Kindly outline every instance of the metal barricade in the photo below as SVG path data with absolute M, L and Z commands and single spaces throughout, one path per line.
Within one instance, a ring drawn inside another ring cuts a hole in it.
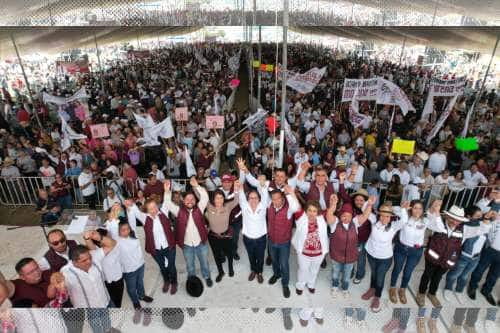
M 43 185 L 48 183 L 47 177 L 0 177 L 0 204 L 7 206 L 35 206 L 38 199 L 38 191 L 45 188 Z M 435 185 L 420 191 L 420 198 L 424 203 L 425 208 L 428 208 L 436 198 L 443 201 L 442 209 L 447 209 L 453 205 L 457 205 L 461 207 L 467 207 L 472 205 L 489 195 L 495 186 L 478 186 L 473 188 L 451 189 L 446 185 Z M 70 191 L 73 207 L 77 208 L 86 206 L 78 184 L 78 177 L 75 176 L 71 177 L 66 177 L 66 181 L 72 186 Z M 122 186 L 124 197 L 136 197 L 138 191 L 143 189 L 148 180 L 143 178 L 138 178 L 134 183 L 126 182 Z M 97 179 L 96 186 L 97 204 L 100 208 L 106 195 L 106 191 L 110 181 L 103 177 Z M 387 187 L 384 183 L 378 186 L 379 203 L 383 203 L 385 199 Z M 189 179 L 173 179 L 182 190 L 189 181 Z M 353 188 L 349 189 L 350 194 L 360 187 L 367 188 L 368 184 L 354 184 Z

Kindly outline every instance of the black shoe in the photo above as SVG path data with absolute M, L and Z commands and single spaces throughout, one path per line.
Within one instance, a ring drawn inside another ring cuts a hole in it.
M 235 252 L 234 256 L 234 260 L 240 260 L 240 257 L 237 252 L 236 254 Z
M 467 291 L 467 293 L 470 299 L 475 300 L 476 300 L 476 290 L 474 289 L 468 288 Z
M 207 278 L 209 279 L 206 279 L 206 283 L 208 287 L 212 287 L 213 285 L 213 280 L 212 282 L 211 278 Z
M 267 266 L 273 265 L 272 264 L 272 258 L 269 256 L 268 257 L 267 255 L 266 260 L 265 262 Z
M 234 271 L 235 270 L 231 269 L 229 271 L 229 277 L 233 277 L 234 275 Z
M 288 286 L 283 286 L 283 295 L 285 298 L 289 298 L 290 296 L 290 290 Z
M 272 285 L 276 283 L 278 279 L 282 278 L 281 277 L 273 275 L 269 280 L 269 284 Z
M 496 302 L 491 293 L 485 294 L 487 293 L 482 290 L 481 289 L 481 294 L 485 297 L 488 303 L 493 306 L 496 306 Z
M 223 257 L 220 259 L 221 263 L 225 263 L 226 259 L 225 255 L 224 257 Z
M 147 303 L 149 303 L 153 302 L 154 299 L 152 297 L 148 296 L 145 296 L 141 298 L 141 300 Z
M 222 272 L 218 274 L 215 281 L 218 283 L 221 281 L 224 275 L 224 272 Z
M 326 268 L 327 264 L 326 260 L 324 259 L 321 264 L 321 267 L 322 269 Z

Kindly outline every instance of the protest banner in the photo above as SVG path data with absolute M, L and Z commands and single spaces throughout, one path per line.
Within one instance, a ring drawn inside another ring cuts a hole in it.
M 218 116 L 210 115 L 212 116 L 207 115 L 206 118 L 206 128 L 209 129 L 223 129 L 224 127 L 224 116 Z
M 355 94 L 356 90 L 358 90 L 356 94 L 359 101 L 363 101 L 372 100 L 377 100 L 379 86 L 378 85 L 378 78 L 373 78 L 371 79 L 345 79 L 343 89 L 342 98 L 341 102 L 347 102 L 352 101 Z
M 415 142 L 414 140 L 410 140 L 394 139 L 392 143 L 392 148 L 391 152 L 400 154 L 413 155 L 414 153 L 415 146 Z
M 455 146 L 459 152 L 460 151 L 464 152 L 471 151 L 475 151 L 479 149 L 479 145 L 477 139 L 474 137 L 464 137 L 462 138 L 456 138 L 455 141 Z
M 71 62 L 61 61 L 56 61 L 56 70 L 60 73 L 66 74 L 85 73 L 90 73 L 88 61 L 87 59 L 83 59 L 81 60 Z
M 415 109 L 405 93 L 400 87 L 390 81 L 386 80 L 382 78 L 378 78 L 378 89 L 376 102 L 377 104 L 392 105 L 398 105 L 405 116 L 409 111 L 415 111 Z
M 326 71 L 326 66 L 320 69 L 315 67 L 306 72 L 302 74 L 298 73 L 290 77 L 287 81 L 287 86 L 291 87 L 300 93 L 305 94 L 311 92 L 317 85 L 323 76 Z
M 175 120 L 178 121 L 188 121 L 188 108 L 186 107 L 178 107 L 176 108 L 175 109 Z
M 446 110 L 442 113 L 435 126 L 431 131 L 427 137 L 426 140 L 427 145 L 429 145 L 432 139 L 437 135 L 439 131 L 446 121 L 448 117 L 453 109 L 454 104 L 455 105 L 458 95 L 455 95 L 448 103 Z
M 151 54 L 149 50 L 129 50 L 127 53 L 127 58 L 135 60 L 136 59 L 145 59 L 151 57 Z
M 69 103 L 78 99 L 88 98 L 88 96 L 84 87 L 82 87 L 73 95 L 69 97 L 65 97 L 55 96 L 49 94 L 43 91 L 42 98 L 45 103 L 53 103 L 57 105 L 63 105 Z
M 422 113 L 421 119 L 426 120 L 428 116 L 433 113 L 434 107 L 434 97 L 439 96 L 450 97 L 459 96 L 463 94 L 466 82 L 466 77 L 459 78 L 450 80 L 434 79 L 431 80 L 428 96 Z
M 98 138 L 107 137 L 109 136 L 109 132 L 108 127 L 106 123 L 101 123 L 103 124 L 99 124 L 91 125 L 90 128 L 92 136 L 93 139 Z

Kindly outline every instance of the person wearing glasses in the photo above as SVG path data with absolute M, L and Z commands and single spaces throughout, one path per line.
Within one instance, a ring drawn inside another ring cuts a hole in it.
M 42 258 L 38 260 L 38 264 L 41 270 L 46 270 L 59 271 L 62 267 L 68 263 L 69 257 L 69 250 L 77 246 L 77 242 L 73 240 L 67 240 L 67 239 L 63 231 L 59 229 L 52 229 L 47 235 L 47 241 L 49 245 L 49 249 Z

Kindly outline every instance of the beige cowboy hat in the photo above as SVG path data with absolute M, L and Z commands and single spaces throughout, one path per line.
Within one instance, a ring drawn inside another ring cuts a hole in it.
M 470 220 L 469 219 L 465 217 L 465 214 L 464 209 L 455 205 L 453 205 L 449 210 L 444 212 L 444 214 L 454 220 L 462 222 L 467 222 Z
M 369 195 L 366 189 L 360 188 L 355 192 L 351 194 L 352 199 L 353 198 L 359 195 L 365 198 L 366 201 L 369 197 Z
M 382 213 L 391 214 L 389 215 L 394 215 L 392 204 L 392 202 L 385 202 L 380 206 L 378 210 L 378 214 Z
M 427 161 L 429 157 L 429 156 L 426 152 L 423 151 L 419 152 L 415 155 L 423 161 Z
M 3 166 L 5 167 L 10 166 L 16 163 L 15 162 L 11 157 L 6 157 L 3 162 Z

